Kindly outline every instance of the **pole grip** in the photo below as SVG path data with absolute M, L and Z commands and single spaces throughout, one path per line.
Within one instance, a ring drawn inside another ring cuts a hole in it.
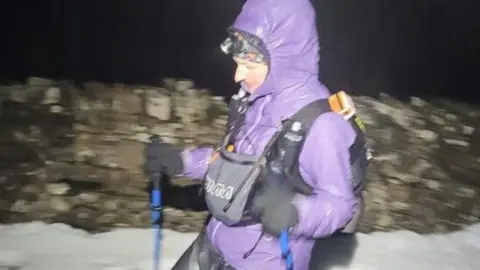
M 159 168 L 148 168 L 153 171 L 149 171 L 152 190 L 161 190 L 161 183 L 165 173 L 165 169 L 163 165 L 161 164 L 157 164 Z M 158 135 L 154 135 L 150 137 L 150 144 L 153 145 L 160 145 L 162 142 Z M 155 149 L 155 146 L 151 148 Z
M 152 173 L 151 179 L 152 185 L 152 189 L 155 190 L 161 190 L 161 184 L 163 176 L 163 172 L 160 170 L 157 172 Z

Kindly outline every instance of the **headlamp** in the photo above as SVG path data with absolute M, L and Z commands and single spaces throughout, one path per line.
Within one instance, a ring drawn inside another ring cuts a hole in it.
M 229 55 L 250 61 L 258 63 L 269 63 L 269 57 L 268 52 L 262 40 L 255 36 L 251 34 L 231 28 L 228 29 L 229 36 L 221 43 L 220 48 L 225 54 Z

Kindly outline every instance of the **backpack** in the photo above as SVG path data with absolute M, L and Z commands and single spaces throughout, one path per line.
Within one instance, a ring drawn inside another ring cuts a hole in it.
M 295 192 L 306 195 L 312 195 L 313 188 L 304 181 L 300 173 L 299 162 L 299 157 L 306 137 L 307 137 L 311 127 L 317 118 L 325 113 L 332 112 L 342 115 L 345 121 L 349 122 L 356 134 L 356 139 L 349 149 L 350 158 L 352 190 L 357 199 L 355 214 L 341 232 L 352 233 L 356 230 L 364 210 L 364 205 L 362 193 L 365 189 L 368 164 L 372 156 L 365 137 L 366 130 L 364 125 L 360 119 L 356 114 L 356 109 L 352 99 L 343 91 L 339 91 L 328 98 L 315 100 L 308 104 L 298 111 L 292 116 L 282 121 L 281 130 L 276 132 L 265 148 L 263 154 L 266 160 L 265 171 L 266 174 L 274 174 L 285 180 L 281 181 Z M 245 95 L 234 95 L 231 100 L 229 106 L 229 120 L 227 126 L 227 133 L 234 134 L 237 132 L 243 122 L 244 113 L 247 107 Z

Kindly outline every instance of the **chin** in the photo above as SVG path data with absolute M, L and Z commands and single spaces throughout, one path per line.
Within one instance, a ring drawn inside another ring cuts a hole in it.
M 258 87 L 251 85 L 243 83 L 241 84 L 243 89 L 249 93 L 252 94 Z

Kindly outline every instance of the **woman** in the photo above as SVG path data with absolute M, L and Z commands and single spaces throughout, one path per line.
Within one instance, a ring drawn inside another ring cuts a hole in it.
M 205 189 L 206 199 L 213 216 L 206 227 L 205 231 L 180 260 L 173 269 L 231 269 L 272 270 L 285 269 L 285 262 L 281 255 L 278 237 L 286 227 L 290 235 L 289 247 L 293 258 L 295 270 L 308 270 L 310 255 L 315 239 L 331 235 L 345 227 L 355 214 L 355 207 L 359 202 L 352 189 L 349 148 L 355 143 L 356 134 L 352 126 L 339 115 L 329 111 L 314 120 L 298 158 L 301 177 L 313 190 L 308 196 L 278 187 L 266 188 L 252 199 L 252 222 L 242 222 L 221 212 L 216 205 L 219 200 L 233 199 L 237 186 L 227 186 L 233 178 L 222 182 L 215 176 L 228 174 L 232 177 L 242 175 L 241 169 L 216 164 L 217 155 L 214 148 L 209 147 L 185 150 L 181 153 L 165 143 L 150 148 L 150 165 L 159 163 L 167 167 L 171 174 L 182 174 L 197 179 L 206 179 Z M 222 46 L 225 52 L 231 54 L 237 66 L 234 78 L 242 87 L 236 98 L 246 101 L 239 109 L 243 121 L 229 130 L 229 141 L 225 140 L 223 146 L 237 158 L 255 161 L 257 157 L 265 154 L 265 148 L 285 119 L 293 115 L 314 100 L 327 99 L 330 95 L 328 89 L 319 82 L 318 73 L 319 49 L 314 9 L 308 0 L 247 0 L 229 32 L 230 36 Z

